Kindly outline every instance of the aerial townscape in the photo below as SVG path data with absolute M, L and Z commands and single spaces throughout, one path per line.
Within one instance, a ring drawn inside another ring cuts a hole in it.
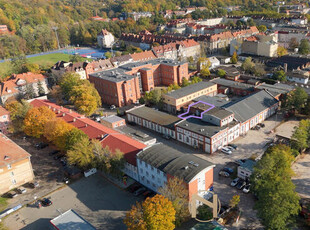
M 0 0 L 0 230 L 174 230 L 310 230 L 310 1 L 302 0 L 209 0 L 156 0 L 115 0 Z

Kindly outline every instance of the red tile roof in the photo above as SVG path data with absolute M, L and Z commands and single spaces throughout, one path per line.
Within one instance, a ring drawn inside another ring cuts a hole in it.
M 135 61 L 144 61 L 154 59 L 156 59 L 156 57 L 153 52 L 154 51 L 148 50 L 150 51 L 146 51 L 139 53 L 130 54 L 134 62 Z
M 5 107 L 0 106 L 0 116 L 7 115 L 9 115 L 10 112 L 4 108 Z
M 47 100 L 43 100 L 35 99 L 30 103 L 35 107 L 43 106 L 47 106 L 55 112 L 56 116 L 61 118 L 65 120 L 66 122 L 71 124 L 77 128 L 83 131 L 91 139 L 97 139 L 101 142 L 104 147 L 107 146 L 114 152 L 117 149 L 124 153 L 124 156 L 127 162 L 133 165 L 136 165 L 136 154 L 147 146 L 123 134 L 118 132 L 92 120 L 85 117 L 75 112 L 57 105 Z
M 4 135 L 5 134 L 0 134 L 0 168 L 6 167 L 7 164 L 12 164 L 21 160 L 23 160 L 31 156 L 30 155 L 30 154 L 23 149 L 11 140 Z

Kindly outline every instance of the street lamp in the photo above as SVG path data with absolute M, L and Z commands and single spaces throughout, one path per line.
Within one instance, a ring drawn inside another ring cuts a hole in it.
M 58 32 L 57 34 L 58 27 L 55 26 L 51 28 L 55 31 L 56 37 L 58 48 L 59 50 L 60 48 L 58 36 Z

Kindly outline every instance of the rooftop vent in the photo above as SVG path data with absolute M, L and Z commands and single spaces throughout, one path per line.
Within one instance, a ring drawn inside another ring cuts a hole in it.
M 188 124 L 185 124 L 185 126 L 188 126 Z
M 187 166 L 185 166 L 184 169 L 186 170 L 190 167 Z
M 10 159 L 10 157 L 6 155 L 4 156 L 4 160 L 6 160 Z
M 203 132 L 204 130 L 205 129 L 200 129 L 200 132 Z
M 191 164 L 195 164 L 194 163 L 193 161 L 191 161 L 187 163 Z
M 195 163 L 194 166 L 197 167 L 200 165 L 197 163 Z

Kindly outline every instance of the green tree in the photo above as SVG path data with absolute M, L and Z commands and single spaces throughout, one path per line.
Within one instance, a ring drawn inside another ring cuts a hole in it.
M 288 54 L 287 49 L 286 50 L 283 46 L 279 46 L 277 50 L 277 54 L 279 58 L 280 57 Z
M 232 56 L 231 59 L 231 63 L 233 64 L 237 64 L 238 60 L 238 56 L 236 51 L 235 51 Z
M 65 144 L 65 148 L 67 151 L 72 149 L 78 142 L 82 142 L 89 139 L 87 135 L 84 132 L 77 128 L 73 128 L 73 129 L 66 133 L 64 137 L 66 145 Z
M 265 25 L 261 25 L 256 28 L 261 32 L 266 32 L 267 31 L 267 27 Z
M 302 39 L 300 43 L 298 52 L 301 54 L 305 55 L 309 54 L 310 50 L 310 45 L 308 41 L 309 40 L 303 39 Z
M 5 107 L 10 113 L 10 117 L 11 121 L 9 128 L 9 131 L 13 133 L 18 133 L 23 131 L 24 124 L 24 120 L 28 111 L 31 109 L 31 105 L 26 101 L 24 100 L 19 101 L 21 102 L 15 101 L 11 102 L 6 104 Z
M 38 81 L 38 92 L 39 96 L 41 96 L 45 95 L 45 90 L 44 89 L 41 81 Z
M 70 55 L 69 58 L 69 62 L 75 63 L 76 62 L 82 62 L 84 60 L 83 57 L 79 56 L 81 55 L 73 54 L 75 55 Z
M 214 219 L 213 218 L 213 214 L 212 209 L 208 206 L 204 204 L 202 205 L 200 205 L 197 209 L 197 218 L 200 220 L 206 221 Z
M 164 187 L 160 187 L 158 191 L 160 194 L 167 198 L 171 201 L 176 212 L 175 218 L 176 218 L 175 222 L 176 226 L 180 226 L 183 222 L 185 222 L 190 219 L 188 196 L 188 189 L 184 181 L 183 180 L 176 177 L 175 177 L 168 179 L 167 183 Z
M 23 93 L 23 98 L 28 100 L 34 98 L 35 96 L 35 92 L 32 84 L 27 83 L 26 86 L 24 94 Z
M 17 74 L 22 73 L 23 73 L 23 67 L 26 63 L 27 65 L 27 60 L 25 56 L 18 56 L 20 57 L 16 57 L 12 58 L 11 62 L 9 63 L 11 64 L 13 73 Z
M 291 140 L 292 144 L 291 145 L 292 147 L 300 152 L 307 148 L 309 148 L 310 144 L 310 120 L 301 120 L 298 127 L 296 127 L 292 136 Z
M 243 62 L 241 67 L 245 72 L 252 73 L 254 72 L 255 65 L 252 61 L 252 59 L 253 58 L 250 57 L 246 58 L 244 62 Z
M 280 71 L 275 71 L 277 72 L 273 73 L 273 77 L 274 79 L 279 81 L 284 82 L 286 81 L 286 73 L 282 70 L 278 70 Z
M 222 69 L 218 69 L 217 72 L 217 76 L 221 77 L 225 77 L 226 75 L 226 71 L 225 71 Z
M 105 57 L 108 59 L 112 57 L 112 53 L 108 51 L 105 53 Z
M 240 202 L 240 196 L 238 195 L 234 195 L 230 201 L 229 205 L 231 205 L 229 206 L 233 208 L 237 206 L 238 206 L 238 205 Z
M 282 101 L 282 107 L 289 110 L 293 109 L 300 113 L 304 107 L 305 107 L 308 100 L 308 95 L 305 91 L 305 90 L 299 87 L 297 87 L 294 91 L 287 95 Z
M 182 81 L 182 87 L 185 87 L 190 85 L 190 82 L 185 78 L 183 78 Z
M 193 77 L 189 80 L 191 80 L 191 84 L 195 84 L 201 82 L 202 80 L 200 77 L 196 76 Z
M 81 80 L 79 75 L 75 73 L 65 73 L 62 77 L 59 83 L 60 87 L 65 99 L 68 100 L 69 100 L 71 96 L 71 92 L 74 87 L 77 86 L 82 85 L 82 80 Z
M 251 176 L 252 190 L 257 195 L 258 199 L 255 206 L 258 211 L 258 214 L 266 228 L 267 229 L 286 229 L 287 225 L 295 221 L 295 216 L 298 215 L 300 208 L 298 195 L 295 191 L 295 187 L 291 180 L 291 178 L 294 174 L 291 168 L 291 165 L 294 159 L 291 149 L 285 145 L 277 145 L 269 149 L 254 168 L 254 172 Z

